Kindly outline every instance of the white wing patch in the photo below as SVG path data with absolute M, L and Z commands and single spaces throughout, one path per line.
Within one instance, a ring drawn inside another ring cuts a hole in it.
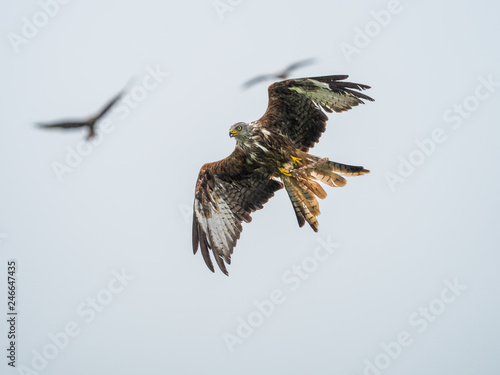
M 314 102 L 331 111 L 340 112 L 347 110 L 359 104 L 359 99 L 349 93 L 341 93 L 332 91 L 327 83 L 320 82 L 309 78 L 307 81 L 312 82 L 318 89 L 316 90 L 306 89 L 299 87 L 291 87 L 290 89 L 303 95 L 310 99 Z

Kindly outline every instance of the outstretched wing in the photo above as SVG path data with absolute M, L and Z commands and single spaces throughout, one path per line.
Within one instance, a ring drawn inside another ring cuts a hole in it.
M 251 222 L 250 213 L 259 209 L 273 196 L 275 192 L 283 187 L 281 183 L 271 178 L 270 174 L 258 169 L 248 167 L 242 154 L 236 149 L 231 155 L 221 161 L 205 164 L 201 169 L 197 180 L 193 211 L 193 250 L 195 254 L 199 247 L 208 268 L 214 273 L 214 269 L 210 254 L 210 249 L 222 273 L 228 274 L 224 263 L 231 264 L 231 255 L 242 230 L 242 221 Z
M 61 122 L 49 124 L 46 124 L 38 123 L 38 126 L 42 128 L 77 128 L 82 127 L 88 125 L 88 123 L 83 121 L 84 122 Z
M 124 91 L 123 91 L 118 94 L 94 117 L 97 120 L 104 116 L 116 103 L 116 102 L 120 100 L 124 93 Z
M 290 139 L 298 149 L 306 151 L 319 141 L 320 136 L 325 130 L 328 118 L 323 111 L 330 113 L 334 111 L 341 112 L 348 110 L 366 100 L 373 101 L 370 97 L 358 92 L 370 88 L 366 85 L 341 81 L 349 77 L 345 75 L 337 75 L 287 80 L 274 83 L 268 89 L 269 99 L 267 111 L 258 122 L 259 126 L 276 130 Z
M 303 60 L 293 63 L 286 67 L 282 73 L 283 76 L 287 76 L 297 69 L 305 66 L 312 65 L 316 60 L 313 58 L 308 58 L 310 59 Z
M 276 79 L 276 75 L 274 74 L 266 74 L 258 76 L 257 76 L 243 83 L 242 87 L 243 89 L 247 89 L 263 81 L 269 80 L 272 79 Z

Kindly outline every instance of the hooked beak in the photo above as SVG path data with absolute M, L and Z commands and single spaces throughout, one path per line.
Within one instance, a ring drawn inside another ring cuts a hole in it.
M 235 129 L 230 129 L 229 134 L 230 137 L 234 137 L 236 135 L 240 133 L 234 130 Z

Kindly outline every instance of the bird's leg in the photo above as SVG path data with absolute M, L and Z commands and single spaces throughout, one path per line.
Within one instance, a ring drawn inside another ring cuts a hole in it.
M 290 171 L 285 168 L 279 168 L 280 172 L 285 175 L 287 176 L 291 176 L 291 175 Z
M 296 157 L 292 155 L 291 154 L 292 161 L 293 159 L 294 164 L 300 165 L 301 164 L 300 161 L 302 161 L 302 158 Z
M 294 166 L 293 165 L 291 162 L 286 162 L 288 163 L 284 163 L 278 166 L 279 171 L 284 175 L 289 176 L 289 177 L 292 176 Z

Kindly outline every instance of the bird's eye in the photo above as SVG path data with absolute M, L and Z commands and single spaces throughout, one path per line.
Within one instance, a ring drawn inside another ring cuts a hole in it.
M 237 126 L 236 129 L 237 131 L 241 131 L 242 130 L 242 126 Z

